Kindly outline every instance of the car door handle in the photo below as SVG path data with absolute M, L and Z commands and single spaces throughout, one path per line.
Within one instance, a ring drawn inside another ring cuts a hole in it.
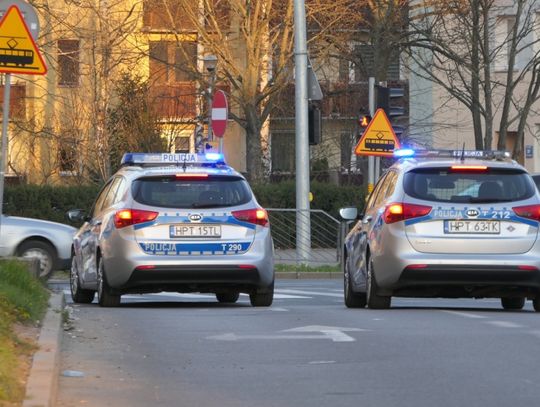
M 367 224 L 371 222 L 372 220 L 372 216 L 366 216 L 362 221 L 363 224 Z

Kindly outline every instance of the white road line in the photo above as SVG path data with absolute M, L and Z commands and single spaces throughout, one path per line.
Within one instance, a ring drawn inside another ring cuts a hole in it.
M 301 290 L 285 289 L 281 289 L 276 291 L 280 292 L 278 293 L 293 294 L 304 295 L 319 296 L 323 296 L 334 297 L 343 298 L 343 294 L 341 292 L 340 294 L 334 293 L 325 292 L 307 291 Z
M 129 299 L 134 299 L 147 300 L 153 297 L 174 298 L 182 299 L 186 300 L 209 299 L 215 300 L 215 295 L 211 294 L 172 293 L 163 292 L 161 293 L 139 294 L 127 294 L 122 296 L 122 298 Z M 309 299 L 313 297 L 295 295 L 283 294 L 275 293 L 273 299 Z M 65 295 L 70 296 L 71 294 L 70 289 L 63 291 Z M 247 296 L 247 294 L 242 294 L 242 296 Z
M 507 321 L 485 321 L 485 323 L 499 327 L 504 328 L 524 328 L 524 326 L 522 325 Z
M 483 319 L 487 317 L 480 315 L 471 313 L 454 311 L 444 310 L 443 311 L 443 312 L 451 314 L 468 318 L 479 319 Z

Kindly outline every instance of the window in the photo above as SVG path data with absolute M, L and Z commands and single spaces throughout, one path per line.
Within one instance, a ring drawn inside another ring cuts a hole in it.
M 509 53 L 509 49 L 512 39 L 512 32 L 515 21 L 515 16 L 498 16 L 495 27 L 495 46 L 494 51 L 495 55 L 494 60 L 494 69 L 500 71 L 507 71 L 510 54 Z
M 367 78 L 374 75 L 375 66 L 374 47 L 368 44 L 355 44 L 352 50 L 352 59 L 354 62 L 349 64 L 348 82 L 359 82 L 367 80 Z M 399 80 L 399 74 L 400 68 L 399 59 L 399 55 L 396 53 L 390 57 L 387 69 L 387 80 Z M 340 80 L 346 80 L 345 71 L 344 66 L 340 66 Z M 343 61 L 343 64 L 348 61 Z
M 150 44 L 150 76 L 157 84 L 164 84 L 178 82 L 188 82 L 193 79 L 192 72 L 197 68 L 197 44 L 194 42 L 183 42 L 179 44 L 172 41 L 152 41 Z
M 238 206 L 249 202 L 252 197 L 248 184 L 244 179 L 234 176 L 210 176 L 205 179 L 179 179 L 174 176 L 165 176 L 161 177 L 144 177 L 133 181 L 131 190 L 133 196 L 136 201 L 145 205 L 172 208 L 199 208 L 222 207 Z
M 294 153 L 295 149 L 295 137 L 293 132 L 288 133 L 272 133 L 271 139 L 272 145 L 271 151 L 272 167 L 272 171 L 285 172 L 294 172 L 295 167 L 294 163 L 295 157 Z
M 189 153 L 190 151 L 190 137 L 186 137 L 176 136 L 174 142 L 174 152 L 177 153 Z
M 76 173 L 78 168 L 77 163 L 78 159 L 78 155 L 77 153 L 78 149 L 77 142 L 74 136 L 68 134 L 60 137 L 58 141 L 58 164 L 60 172 L 65 174 L 68 173 Z
M 489 168 L 486 172 L 452 171 L 448 168 L 426 168 L 411 171 L 405 174 L 404 183 L 404 189 L 407 194 L 415 198 L 432 201 L 454 203 L 514 202 L 530 198 L 535 192 L 535 188 L 526 172 L 508 169 Z
M 58 40 L 58 69 L 57 73 L 58 85 L 71 87 L 78 86 L 80 73 L 79 63 L 80 41 L 78 40 L 60 39 L 62 40 Z

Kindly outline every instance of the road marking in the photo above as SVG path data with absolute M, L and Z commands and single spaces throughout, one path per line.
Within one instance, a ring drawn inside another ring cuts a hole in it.
M 302 295 L 319 296 L 323 296 L 334 297 L 343 298 L 343 294 L 341 293 L 339 294 L 335 293 L 323 292 L 307 291 L 301 290 L 285 289 L 281 289 L 276 291 L 280 292 L 278 293 L 293 294 Z
M 354 328 L 347 328 L 324 326 L 306 326 L 280 331 L 285 333 L 289 332 L 294 333 L 306 333 L 317 332 L 323 335 L 307 334 L 303 335 L 293 334 L 294 335 L 286 334 L 250 335 L 238 335 L 234 333 L 229 333 L 206 337 L 206 339 L 213 340 L 227 341 L 250 340 L 289 340 L 322 339 L 329 339 L 334 342 L 353 342 L 357 340 L 343 332 L 355 332 L 368 331 L 364 329 Z
M 314 365 L 327 364 L 333 364 L 337 362 L 334 361 L 313 361 L 309 362 L 310 365 Z
M 499 327 L 504 328 L 524 328 L 524 326 L 522 325 L 507 321 L 485 321 L 485 323 Z
M 448 313 L 454 315 L 460 316 L 468 318 L 479 319 L 483 319 L 487 317 L 480 315 L 471 313 L 454 311 L 444 310 L 443 311 L 443 312 Z

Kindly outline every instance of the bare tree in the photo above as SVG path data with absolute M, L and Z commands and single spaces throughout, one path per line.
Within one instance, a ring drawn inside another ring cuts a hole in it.
M 496 112 L 500 109 L 497 149 L 505 149 L 508 130 L 517 123 L 517 142 L 514 149 L 514 157 L 521 155 L 526 124 L 534 102 L 539 98 L 539 87 L 538 68 L 540 60 L 535 33 L 537 29 L 535 2 L 528 0 L 516 0 L 510 3 L 498 0 L 465 0 L 443 1 L 430 1 L 424 8 L 419 7 L 411 15 L 408 48 L 408 55 L 421 69 L 416 74 L 435 83 L 470 111 L 473 125 L 476 149 L 488 149 L 492 147 Z

